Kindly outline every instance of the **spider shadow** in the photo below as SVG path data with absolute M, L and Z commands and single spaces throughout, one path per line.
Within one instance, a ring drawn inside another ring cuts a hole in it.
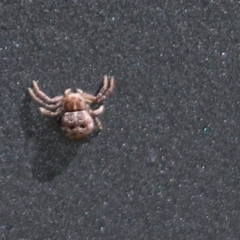
M 56 120 L 52 119 L 46 118 L 41 117 L 41 123 L 31 114 L 31 110 L 30 105 L 31 99 L 26 93 L 22 103 L 21 101 L 20 114 L 20 118 L 21 126 L 24 132 L 25 138 L 26 139 L 25 150 L 30 151 L 30 156 L 34 151 L 33 159 L 32 176 L 40 182 L 47 182 L 52 180 L 58 175 L 62 173 L 68 166 L 72 160 L 76 157 L 79 146 L 91 140 L 87 138 L 82 141 L 74 141 L 70 140 L 63 136 L 60 131 L 59 124 Z M 49 123 L 51 125 L 49 128 Z

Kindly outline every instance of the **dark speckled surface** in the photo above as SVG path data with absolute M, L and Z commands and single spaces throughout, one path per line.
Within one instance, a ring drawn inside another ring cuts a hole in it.
M 240 54 L 240 5 L 235 1 L 216 3 L 207 0 L 193 1 L 147 1 L 149 3 L 124 1 L 80 1 L 76 0 L 60 1 L 38 1 L 32 0 L 14 1 L 2 0 L 0 4 L 0 99 L 1 103 L 0 120 L 0 239 L 73 239 L 238 239 L 240 214 L 240 163 L 239 159 L 240 149 L 240 87 L 239 76 Z M 37 80 L 43 91 L 52 97 L 61 93 L 67 88 L 80 88 L 94 94 L 104 74 L 114 75 L 116 79 L 116 89 L 106 103 L 106 112 L 100 117 L 105 129 L 99 134 L 95 134 L 82 142 L 73 142 L 63 138 L 56 122 L 41 116 L 36 105 L 29 98 L 26 91 L 33 80 Z

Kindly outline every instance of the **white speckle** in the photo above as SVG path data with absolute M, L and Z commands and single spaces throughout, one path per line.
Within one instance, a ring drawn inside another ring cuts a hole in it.
M 228 57 L 227 56 L 226 52 L 222 52 L 221 56 L 222 60 L 224 60 Z

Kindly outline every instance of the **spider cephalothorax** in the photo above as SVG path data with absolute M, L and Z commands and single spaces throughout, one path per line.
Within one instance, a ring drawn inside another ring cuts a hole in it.
M 112 93 L 114 86 L 114 78 L 112 77 L 104 76 L 102 88 L 99 91 L 95 96 L 84 92 L 80 89 L 76 89 L 76 92 L 72 92 L 71 89 L 67 89 L 62 96 L 57 96 L 53 98 L 49 98 L 46 94 L 41 91 L 35 81 L 33 81 L 33 89 L 28 88 L 29 93 L 32 99 L 39 104 L 43 106 L 39 108 L 42 114 L 46 116 L 52 117 L 56 117 L 61 118 L 61 128 L 65 135 L 71 139 L 80 139 L 90 134 L 93 130 L 96 122 L 98 129 L 102 130 L 102 125 L 100 121 L 97 116 L 104 111 L 104 106 L 102 105 L 96 109 L 91 108 L 96 104 L 102 104 L 106 98 Z

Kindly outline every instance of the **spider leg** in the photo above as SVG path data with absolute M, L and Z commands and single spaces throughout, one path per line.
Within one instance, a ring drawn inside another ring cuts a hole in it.
M 42 114 L 49 117 L 57 117 L 61 115 L 63 111 L 63 108 L 62 107 L 58 108 L 55 112 L 52 112 L 44 108 L 40 107 L 39 109 L 41 113 Z
M 96 95 L 96 96 L 83 92 L 81 89 L 76 89 L 77 92 L 82 96 L 83 96 L 84 100 L 88 103 L 93 104 L 97 103 L 97 104 L 101 103 L 112 93 L 114 86 L 114 78 L 112 77 L 108 77 L 106 74 L 103 79 L 103 84 L 101 88 L 97 94 Z
M 102 130 L 103 128 L 102 124 L 98 117 L 97 116 L 102 113 L 103 113 L 104 109 L 104 107 L 102 104 L 100 107 L 94 110 L 90 110 L 92 111 L 91 114 L 93 117 L 99 130 Z
M 108 77 L 106 74 L 103 78 L 103 82 L 102 87 L 99 91 L 99 93 L 104 94 L 105 90 L 106 91 L 108 87 Z
M 77 92 L 83 96 L 84 100 L 88 103 L 95 103 L 96 101 L 96 96 L 94 96 L 90 94 L 86 93 L 79 89 L 77 89 Z
M 107 97 L 111 94 L 115 86 L 115 82 L 114 77 L 109 77 L 109 81 L 108 82 L 109 84 L 107 89 L 102 94 Z M 106 76 L 105 77 L 106 79 Z
M 98 117 L 95 117 L 94 119 L 99 130 L 102 130 L 103 128 L 102 124 Z
M 61 96 L 57 96 L 53 98 L 50 98 L 44 93 L 40 90 L 36 81 L 33 81 L 33 89 L 35 94 L 33 94 L 44 102 L 46 102 L 48 104 L 54 104 L 62 100 L 63 97 Z
M 104 109 L 104 107 L 102 104 L 100 107 L 94 110 L 92 111 L 94 112 L 92 112 L 94 116 L 97 116 L 103 113 Z
M 104 109 L 104 106 L 103 105 L 98 108 L 98 109 L 93 110 L 90 108 L 91 107 L 87 105 L 87 110 L 89 113 L 93 118 L 96 123 L 97 126 L 99 130 L 102 130 L 103 128 L 102 124 L 101 123 L 101 122 L 97 116 L 102 113 L 103 113 Z
M 102 103 L 112 92 L 115 85 L 114 78 L 112 77 L 108 77 L 106 74 L 103 79 L 103 84 L 102 88 L 101 88 L 96 96 L 96 102 L 98 103 Z
M 39 104 L 45 107 L 50 109 L 54 109 L 58 108 L 61 104 L 61 101 L 57 102 L 54 104 L 48 104 L 46 103 L 42 100 L 36 96 L 36 95 L 31 88 L 28 88 L 28 90 L 29 94 L 34 101 Z
M 64 96 L 66 97 L 71 91 L 70 87 L 68 90 L 67 88 L 64 92 Z
M 79 89 L 76 89 L 76 90 L 81 96 L 83 94 L 83 90 Z

